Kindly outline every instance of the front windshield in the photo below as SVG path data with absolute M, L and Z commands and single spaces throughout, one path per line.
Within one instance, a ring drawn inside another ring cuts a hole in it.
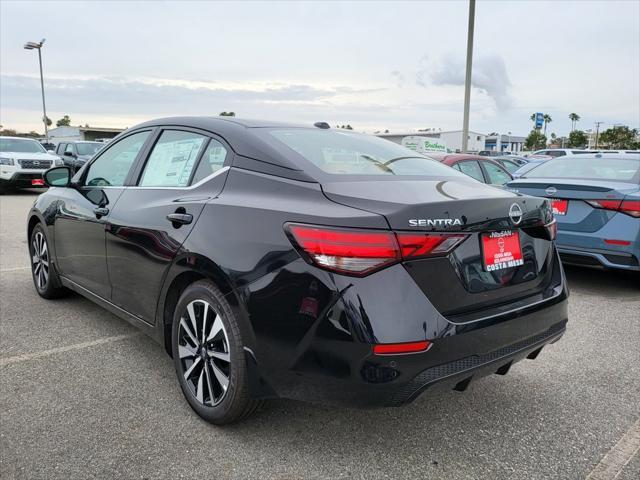
M 31 153 L 46 153 L 45 148 L 38 142 L 34 140 L 26 139 L 0 138 L 0 152 L 8 152 Z
M 77 150 L 79 155 L 93 155 L 105 144 L 99 143 L 76 143 Z
M 582 157 L 576 158 L 561 158 L 545 162 L 536 167 L 527 173 L 527 178 L 547 178 L 590 179 L 613 181 L 621 181 L 637 183 L 640 176 L 640 156 L 633 158 L 586 158 Z
M 338 175 L 390 175 L 457 176 L 467 179 L 463 174 L 435 160 L 422 156 L 414 151 L 384 139 L 368 135 L 333 130 L 291 129 L 275 129 L 268 132 L 276 139 L 305 158 L 326 173 Z

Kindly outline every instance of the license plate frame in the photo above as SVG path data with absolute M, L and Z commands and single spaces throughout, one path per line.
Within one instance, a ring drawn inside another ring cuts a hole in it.
M 524 264 L 522 252 L 522 247 L 518 230 L 504 230 L 484 233 L 480 235 L 483 269 L 488 272 L 492 272 L 520 266 Z
M 569 201 L 566 199 L 552 199 L 551 202 L 552 209 L 554 216 L 566 216 L 568 211 L 568 205 Z

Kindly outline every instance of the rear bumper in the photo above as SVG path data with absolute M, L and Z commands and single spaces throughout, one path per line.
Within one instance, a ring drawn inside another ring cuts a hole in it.
M 618 250 L 614 251 L 563 246 L 558 245 L 558 250 L 563 263 L 594 268 L 602 268 L 619 269 L 633 271 L 640 271 L 640 262 L 638 256 L 631 253 Z
M 512 364 L 528 356 L 535 357 L 544 346 L 558 340 L 565 331 L 568 316 L 567 305 L 568 292 L 562 271 L 558 266 L 559 283 L 552 289 L 555 293 L 544 299 L 512 309 L 467 322 L 447 320 L 428 304 L 425 296 L 411 291 L 416 285 L 399 265 L 379 272 L 381 289 L 368 290 L 367 279 L 348 279 L 349 285 L 338 289 L 325 306 L 321 299 L 317 303 L 318 317 L 303 316 L 299 312 L 313 310 L 316 303 L 307 298 L 290 318 L 274 312 L 280 308 L 271 303 L 271 299 L 284 298 L 282 289 L 274 291 L 261 281 L 250 287 L 250 297 L 260 297 L 259 303 L 249 302 L 250 316 L 258 342 L 250 347 L 256 359 L 252 394 L 258 397 L 280 397 L 312 402 L 362 408 L 395 406 L 410 402 L 423 392 L 454 388 L 464 390 L 471 381 L 492 373 L 505 374 Z M 401 342 L 421 339 L 420 334 L 432 343 L 426 352 L 402 355 L 373 355 L 371 344 Z M 323 273 L 315 272 L 313 267 L 293 263 L 303 271 L 316 273 L 314 288 L 319 292 Z M 414 309 L 409 298 L 420 302 Z M 336 284 L 338 277 L 330 277 Z M 292 277 L 287 274 L 289 286 Z

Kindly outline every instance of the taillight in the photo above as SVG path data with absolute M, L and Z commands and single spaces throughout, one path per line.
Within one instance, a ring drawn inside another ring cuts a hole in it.
M 626 200 L 622 202 L 619 208 L 620 212 L 630 215 L 636 218 L 640 218 L 640 200 Z
M 398 233 L 390 231 L 365 230 L 293 224 L 288 224 L 284 227 L 288 232 L 291 240 L 306 260 L 322 268 L 351 275 L 362 276 L 400 261 L 447 254 L 467 237 L 459 234 L 421 233 Z
M 640 218 L 640 200 L 584 200 L 594 208 L 616 211 L 638 218 Z

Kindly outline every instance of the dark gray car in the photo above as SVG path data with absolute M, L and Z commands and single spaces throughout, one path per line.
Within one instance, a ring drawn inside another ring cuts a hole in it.
M 63 141 L 58 144 L 55 153 L 63 159 L 65 165 L 71 168 L 72 172 L 76 172 L 78 170 L 102 148 L 105 144 L 101 142 L 83 141 Z

